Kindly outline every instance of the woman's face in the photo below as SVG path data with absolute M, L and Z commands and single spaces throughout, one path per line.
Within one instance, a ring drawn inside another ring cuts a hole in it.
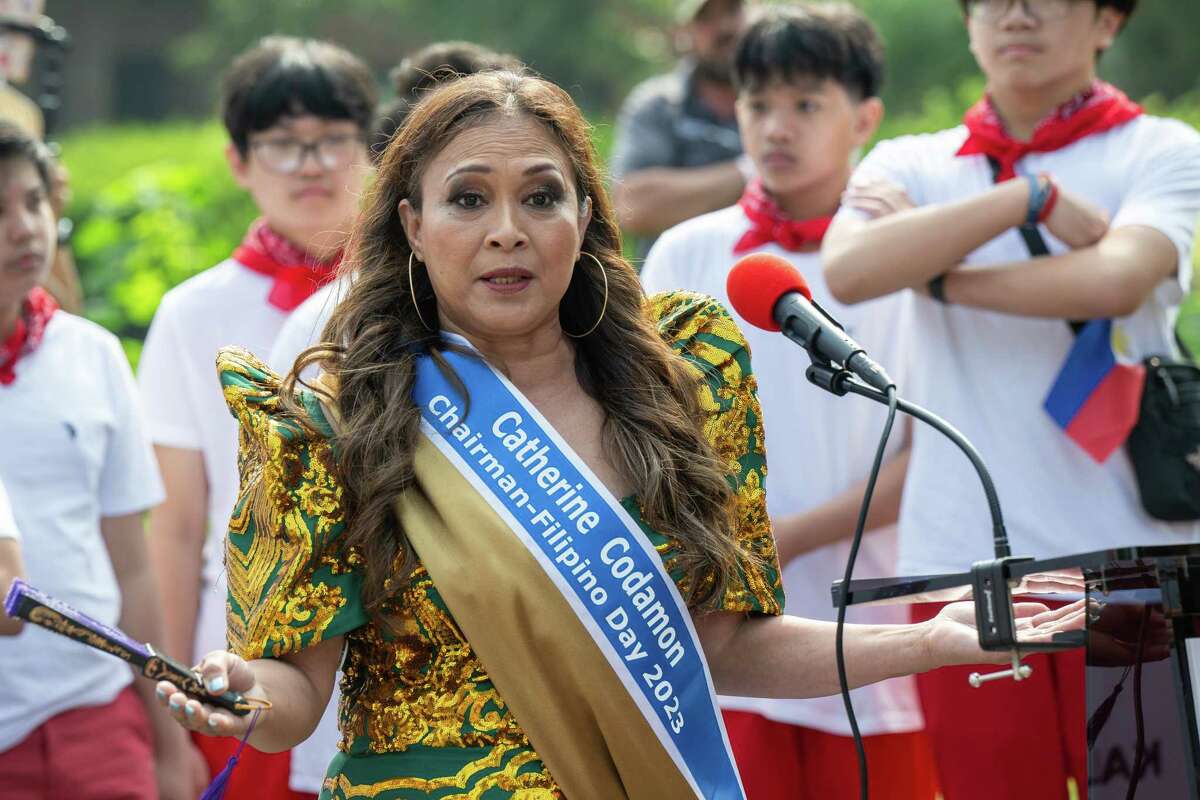
M 45 281 L 49 273 L 56 250 L 56 223 L 46 189 L 35 166 L 27 160 L 14 158 L 0 164 L 0 303 L 7 305 L 22 301 L 33 287 Z
M 424 263 L 436 296 L 441 327 L 476 338 L 491 339 L 530 335 L 546 330 L 559 331 L 558 306 L 568 287 L 590 217 L 590 201 L 581 206 L 570 161 L 560 145 L 542 123 L 526 115 L 511 116 L 497 113 L 460 132 L 429 162 L 420 179 L 420 210 L 404 199 L 398 209 L 416 260 Z

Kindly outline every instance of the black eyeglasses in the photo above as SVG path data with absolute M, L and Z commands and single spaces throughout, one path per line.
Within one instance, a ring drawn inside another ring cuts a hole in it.
M 1019 3 L 1025 14 L 1041 22 L 1057 21 L 1065 18 L 1078 0 L 970 0 L 969 9 L 972 17 L 982 22 L 993 23 L 1000 21 Z
M 266 138 L 251 143 L 251 149 L 266 167 L 278 173 L 289 174 L 299 170 L 310 151 L 321 168 L 330 171 L 347 167 L 354 159 L 363 140 L 359 134 L 342 133 L 330 135 L 308 141 L 286 136 Z

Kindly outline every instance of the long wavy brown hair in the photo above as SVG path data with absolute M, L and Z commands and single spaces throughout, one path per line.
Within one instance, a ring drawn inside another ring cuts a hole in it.
M 438 88 L 415 108 L 386 150 L 350 241 L 345 269 L 356 276 L 323 332 L 324 343 L 301 353 L 285 387 L 285 397 L 305 367 L 318 362 L 338 389 L 332 399 L 338 419 L 335 442 L 348 528 L 343 543 L 361 553 L 364 571 L 363 600 L 374 614 L 403 587 L 417 561 L 394 510 L 396 498 L 414 487 L 414 452 L 421 414 L 412 397 L 418 357 L 434 357 L 445 370 L 435 295 L 424 268 L 417 267 L 410 287 L 407 266 L 411 251 L 397 208 L 403 198 L 421 209 L 420 180 L 426 165 L 460 132 L 498 115 L 526 115 L 541 122 L 561 145 L 572 166 L 576 193 L 582 205 L 590 197 L 592 214 L 582 245 L 607 271 L 608 297 L 604 317 L 594 331 L 575 343 L 575 369 L 582 386 L 605 411 L 602 435 L 606 457 L 635 490 L 646 522 L 680 544 L 677 564 L 689 577 L 691 607 L 709 607 L 735 572 L 737 551 L 733 534 L 732 488 L 725 464 L 718 459 L 702 434 L 697 375 L 670 351 L 645 313 L 643 293 L 635 271 L 621 255 L 620 234 L 602 182 L 586 121 L 567 93 L 549 81 L 508 72 L 488 72 L 466 77 Z M 605 283 L 597 265 L 585 257 L 578 262 L 559 309 L 564 331 L 581 331 L 601 314 Z M 435 331 L 423 326 L 413 299 L 424 319 Z

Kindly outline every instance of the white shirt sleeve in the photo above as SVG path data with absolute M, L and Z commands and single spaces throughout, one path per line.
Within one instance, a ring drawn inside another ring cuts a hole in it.
M 138 379 L 146 433 L 153 443 L 173 447 L 199 450 L 203 448 L 202 432 L 194 399 L 189 394 L 181 373 L 188 368 L 187 352 L 178 326 L 177 311 L 168 294 L 159 306 L 146 337 L 139 361 Z
M 336 305 L 344 298 L 349 288 L 349 282 L 343 277 L 319 290 L 306 300 L 288 316 L 275 339 L 267 360 L 268 366 L 279 375 L 289 374 L 300 353 L 319 342 Z M 311 365 L 301 374 L 304 379 L 312 379 L 319 371 L 315 365 Z
M 684 289 L 691 290 L 695 288 L 687 285 L 682 275 L 681 260 L 686 258 L 681 238 L 673 234 L 674 228 L 667 231 L 657 239 L 649 251 L 643 264 L 640 276 L 646 294 Z
M 113 338 L 103 354 L 107 363 L 99 366 L 106 372 L 114 423 L 108 439 L 98 486 L 98 499 L 101 517 L 109 517 L 143 511 L 163 501 L 165 495 L 153 450 L 144 430 L 137 389 L 131 370 L 117 341 Z
M 925 204 L 919 176 L 920 154 L 917 137 L 907 136 L 878 142 L 857 165 L 850 179 L 850 184 L 880 180 L 889 181 L 901 187 L 917 206 Z M 866 219 L 866 214 L 848 206 L 842 206 L 836 216 Z
M 2 483 L 0 483 L 0 539 L 14 539 L 19 541 L 21 537 L 15 521 L 7 493 Z
M 1179 259 L 1177 277 L 1181 299 L 1190 291 L 1192 272 L 1192 250 L 1197 220 L 1200 215 L 1200 141 L 1189 127 L 1185 140 L 1173 143 L 1148 155 L 1135 173 L 1135 180 L 1124 197 L 1110 227 L 1145 226 L 1159 231 L 1168 237 L 1176 247 Z

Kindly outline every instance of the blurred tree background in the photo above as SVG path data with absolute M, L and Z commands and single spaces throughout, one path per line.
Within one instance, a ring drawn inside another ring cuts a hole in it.
M 64 159 L 73 175 L 74 197 L 70 211 L 77 224 L 74 243 L 87 294 L 89 315 L 121 335 L 133 360 L 162 291 L 228 255 L 254 212 L 248 198 L 233 185 L 223 159 L 224 134 L 213 119 L 219 77 L 232 57 L 262 35 L 280 33 L 328 38 L 361 55 L 376 71 L 387 97 L 386 74 L 403 56 L 433 41 L 463 38 L 518 55 L 536 71 L 569 89 L 593 122 L 598 148 L 606 155 L 612 136 L 612 120 L 622 98 L 638 80 L 669 68 L 674 59 L 673 0 L 437 0 L 156 0 L 153 10 L 158 31 L 154 52 L 134 52 L 116 74 L 128 77 L 119 87 L 136 95 L 116 103 L 118 117 L 152 117 L 155 121 L 78 124 L 60 138 Z M 887 118 L 881 136 L 938 129 L 955 123 L 982 87 L 965 40 L 957 0 L 855 0 L 880 29 L 888 45 Z M 1200 126 L 1200 51 L 1191 40 L 1200 28 L 1200 2 L 1145 2 L 1102 64 L 1102 73 L 1155 110 Z M 71 30 L 80 58 L 94 42 L 88 32 L 104 24 L 120 27 L 113 19 L 150 13 L 142 0 L 107 0 L 101 5 L 72 0 L 49 0 L 47 11 Z M 1200 301 L 1195 296 L 1180 329 L 1200 347 Z M 158 76 L 171 90 L 142 90 Z M 68 83 L 65 102 L 72 103 L 72 85 Z M 156 63 L 162 76 L 146 73 Z

